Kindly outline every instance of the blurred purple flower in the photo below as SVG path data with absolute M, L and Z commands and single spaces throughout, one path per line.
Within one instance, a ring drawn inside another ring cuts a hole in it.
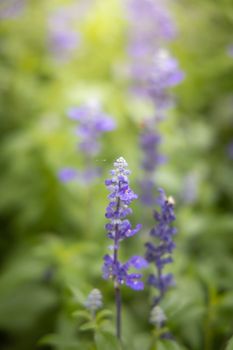
M 48 24 L 49 36 L 48 34 L 49 40 L 49 47 L 55 58 L 61 60 L 69 58 L 79 45 L 80 43 L 80 34 L 74 30 L 73 26 L 74 18 L 74 14 L 71 7 L 67 6 L 65 7 L 60 7 L 53 12 L 50 16 Z
M 150 74 L 148 77 L 148 92 L 152 100 L 157 108 L 165 108 L 170 106 L 171 102 L 171 98 L 169 92 L 169 88 L 170 88 L 180 83 L 184 78 L 184 73 L 179 69 L 178 63 L 176 59 L 172 57 L 168 51 L 164 49 L 159 49 L 156 53 L 153 58 L 153 62 L 151 68 Z
M 229 57 L 233 58 L 233 44 L 232 44 L 228 46 L 227 49 L 227 53 Z
M 166 157 L 162 155 L 159 151 L 159 147 L 161 143 L 161 135 L 155 131 L 153 123 L 149 120 L 144 126 L 144 128 L 140 135 L 140 147 L 142 151 L 142 159 L 141 164 L 143 171 L 143 178 L 139 182 L 141 190 L 140 198 L 143 204 L 148 206 L 152 206 L 155 204 L 154 187 L 154 173 L 161 164 L 165 163 Z
M 48 28 L 49 48 L 54 57 L 58 60 L 64 61 L 72 57 L 73 54 L 76 50 L 80 46 L 82 41 L 81 34 L 76 28 L 78 22 L 79 24 L 84 17 L 90 7 L 92 0 L 78 1 L 76 0 L 67 5 L 57 7 L 50 15 L 48 21 Z
M 15 18 L 21 15 L 22 15 L 23 12 L 25 8 L 26 4 L 25 0 L 1 0 L 0 5 L 0 19 L 8 19 Z
M 227 153 L 229 158 L 232 159 L 233 159 L 233 141 L 229 143 L 227 147 Z
M 164 43 L 173 40 L 176 36 L 176 28 L 167 6 L 167 2 L 158 0 L 128 0 L 128 21 L 129 25 L 128 30 L 128 50 L 130 61 L 131 80 L 133 85 L 132 90 L 138 97 L 147 100 L 149 99 L 154 105 L 154 111 L 148 119 L 148 124 L 140 135 L 140 144 L 142 152 L 142 158 L 141 165 L 144 172 L 140 181 L 142 191 L 140 197 L 144 204 L 149 205 L 153 205 L 154 201 L 153 194 L 154 172 L 166 159 L 159 152 L 159 148 L 161 141 L 157 126 L 159 122 L 165 118 L 167 109 L 171 107 L 174 103 L 170 89 L 180 83 L 184 79 L 184 74 L 180 69 L 177 61 L 166 49 L 162 49 Z
M 72 168 L 65 168 L 61 169 L 58 175 L 59 179 L 64 183 L 69 182 L 74 180 L 78 180 L 80 184 L 81 183 L 84 184 L 88 184 L 92 183 L 95 179 L 101 175 L 101 169 L 98 167 L 94 167 L 88 166 L 87 168 L 83 170 L 79 170 Z
M 167 7 L 162 1 L 146 0 L 129 0 L 128 3 L 128 10 L 127 8 L 129 27 L 129 50 L 130 54 L 134 56 L 141 57 L 151 55 L 158 46 L 161 40 L 170 40 L 174 38 L 176 34 L 176 29 L 173 21 Z
M 79 144 L 79 148 L 82 152 L 88 156 L 94 156 L 99 153 L 101 147 L 100 144 L 100 138 L 103 133 L 111 131 L 116 128 L 116 124 L 114 120 L 110 117 L 102 112 L 99 106 L 90 104 L 85 106 L 71 108 L 68 112 L 68 116 L 73 120 L 78 122 L 78 125 L 76 129 L 76 132 L 80 139 Z
M 141 191 L 140 199 L 143 204 L 147 206 L 151 207 L 155 204 L 154 185 L 154 181 L 148 178 L 147 180 L 146 178 L 142 180 L 139 183 Z
M 184 178 L 182 182 L 183 184 L 181 194 L 181 198 L 184 202 L 189 204 L 194 203 L 197 198 L 198 194 L 198 191 L 199 179 L 196 173 L 194 172 L 189 172 Z
M 76 133 L 79 138 L 78 147 L 84 159 L 85 164 L 85 168 L 81 170 L 77 170 L 72 168 L 66 168 L 62 169 L 59 173 L 59 177 L 61 181 L 66 182 L 77 179 L 82 183 L 91 183 L 95 178 L 100 176 L 101 172 L 100 167 L 93 166 L 93 158 L 100 152 L 101 148 L 101 144 L 100 140 L 103 133 L 111 131 L 116 128 L 116 123 L 112 118 L 101 111 L 100 106 L 96 103 L 90 103 L 80 107 L 72 107 L 68 112 L 68 117 L 78 123 L 76 129 Z
M 157 305 L 160 301 L 169 287 L 175 284 L 174 282 L 172 274 L 163 274 L 163 269 L 165 265 L 172 262 L 171 254 L 175 247 L 175 243 L 173 241 L 173 236 L 178 231 L 171 225 L 175 219 L 174 208 L 174 200 L 170 197 L 167 198 L 164 191 L 161 189 L 159 189 L 160 195 L 157 202 L 160 208 L 160 211 L 154 211 L 154 217 L 157 224 L 150 232 L 150 237 L 155 238 L 157 243 L 148 242 L 145 244 L 146 248 L 146 252 L 145 256 L 147 261 L 154 264 L 157 272 L 154 274 L 150 274 L 148 280 L 148 284 L 154 287 L 159 291 L 159 295 L 154 299 L 154 305 Z
M 137 195 L 133 192 L 129 186 L 129 181 L 128 176 L 131 172 L 127 169 L 128 165 L 122 156 L 114 162 L 114 170 L 111 171 L 112 178 L 105 181 L 106 185 L 111 194 L 108 197 L 110 201 L 107 207 L 105 216 L 111 221 L 106 226 L 106 228 L 108 237 L 113 240 L 113 256 L 105 255 L 103 269 L 103 279 L 113 279 L 115 287 L 125 283 L 128 286 L 133 289 L 138 290 L 143 289 L 144 286 L 141 280 L 142 274 L 129 273 L 128 270 L 132 267 L 139 269 L 146 267 L 147 263 L 145 259 L 139 256 L 134 256 L 125 263 L 123 264 L 118 261 L 118 254 L 119 246 L 121 241 L 136 234 L 140 230 L 141 226 L 139 223 L 133 230 L 130 222 L 124 218 L 133 212 L 129 206 L 133 200 L 137 198 Z
M 68 182 L 75 179 L 76 177 L 77 179 L 78 174 L 77 170 L 76 170 L 72 168 L 64 168 L 59 171 L 59 179 L 63 182 Z
M 145 127 L 143 131 L 140 136 L 140 145 L 144 155 L 142 163 L 142 168 L 147 172 L 154 172 L 157 166 L 165 162 L 165 157 L 161 155 L 158 151 L 158 146 L 160 145 L 161 141 L 161 136 L 152 129 Z

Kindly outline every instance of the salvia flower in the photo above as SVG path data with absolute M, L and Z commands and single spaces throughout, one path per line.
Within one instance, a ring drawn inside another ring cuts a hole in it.
M 93 164 L 93 158 L 99 154 L 101 150 L 101 138 L 104 133 L 109 132 L 115 129 L 116 125 L 115 121 L 109 116 L 102 111 L 99 104 L 95 101 L 87 104 L 83 106 L 71 108 L 68 112 L 68 117 L 77 123 L 76 132 L 78 139 L 78 148 L 83 158 L 85 164 L 85 168 L 80 170 L 71 168 L 63 168 L 59 173 L 59 177 L 61 181 L 66 182 L 76 179 L 80 181 L 85 183 L 89 183 L 93 181 L 96 177 L 100 176 L 101 172 L 100 168 Z
M 99 104 L 94 102 L 95 103 L 90 103 L 84 106 L 71 108 L 68 112 L 68 116 L 73 120 L 78 122 L 76 132 L 79 139 L 79 150 L 88 156 L 94 156 L 98 154 L 101 147 L 100 142 L 100 138 L 104 132 L 112 131 L 116 126 L 116 125 L 113 119 L 102 111 Z
M 174 38 L 176 34 L 176 29 L 172 18 L 170 14 L 168 9 L 164 3 L 164 1 L 144 0 L 128 0 L 128 9 L 129 31 L 130 40 L 129 41 L 129 48 L 131 54 L 140 57 L 150 54 L 155 48 L 161 40 L 170 40 Z
M 101 292 L 97 289 L 93 289 L 88 296 L 87 299 L 84 304 L 87 309 L 94 313 L 99 309 L 101 308 L 103 304 L 102 300 L 102 296 Z
M 148 205 L 146 206 L 151 206 L 155 204 L 154 185 L 155 179 L 154 174 L 158 167 L 166 161 L 166 157 L 160 153 L 160 146 L 162 139 L 161 135 L 155 129 L 154 125 L 154 121 L 148 120 L 143 124 L 143 128 L 141 132 L 139 141 L 142 154 L 141 166 L 143 171 L 143 178 L 139 182 L 141 190 L 140 198 L 143 204 Z
M 141 269 L 147 265 L 145 259 L 139 256 L 134 256 L 124 263 L 119 262 L 118 257 L 118 253 L 120 242 L 125 239 L 133 236 L 141 229 L 141 225 L 139 224 L 134 228 L 132 228 L 130 221 L 125 218 L 132 213 L 132 209 L 129 206 L 133 200 L 137 198 L 137 195 L 130 189 L 128 176 L 131 172 L 127 169 L 128 165 L 124 158 L 121 157 L 114 162 L 114 170 L 111 171 L 112 178 L 105 181 L 105 183 L 110 193 L 108 197 L 110 201 L 107 207 L 105 216 L 109 219 L 109 223 L 106 224 L 107 235 L 113 242 L 112 251 L 113 249 L 113 255 L 104 255 L 103 276 L 104 279 L 113 279 L 115 286 L 125 284 L 131 288 L 137 290 L 141 290 L 144 286 L 141 280 L 142 275 L 138 273 L 133 273 L 129 272 L 130 268 Z
M 18 17 L 23 14 L 24 10 L 25 10 L 26 4 L 25 0 L 1 0 L 0 5 L 0 20 L 12 19 Z
M 144 155 L 142 162 L 142 168 L 147 172 L 154 172 L 159 165 L 165 161 L 165 157 L 161 155 L 158 151 L 158 148 L 161 142 L 161 135 L 153 130 L 153 129 L 149 127 L 145 127 L 143 131 L 140 136 L 140 145 Z
M 71 57 L 71 56 L 80 44 L 80 35 L 74 28 L 74 11 L 71 6 L 61 7 L 57 8 L 50 14 L 48 22 L 48 30 L 49 48 L 54 57 L 59 60 L 65 60 Z
M 169 107 L 171 103 L 171 98 L 169 92 L 169 88 L 175 86 L 181 82 L 184 78 L 184 73 L 180 69 L 177 60 L 173 57 L 171 55 L 168 50 L 161 48 L 154 54 L 150 71 L 148 78 L 148 92 L 156 106 L 156 107 L 160 109 Z
M 172 197 L 166 197 L 164 190 L 160 189 L 160 196 L 158 200 L 158 204 L 160 208 L 160 211 L 154 211 L 154 217 L 157 224 L 151 229 L 150 234 L 151 238 L 153 238 L 153 242 L 147 242 L 145 246 L 146 246 L 146 253 L 145 257 L 148 262 L 154 264 L 156 268 L 156 274 L 150 274 L 148 278 L 148 284 L 154 287 L 158 290 L 159 294 L 154 301 L 154 305 L 157 305 L 160 301 L 169 287 L 174 285 L 173 275 L 163 273 L 164 267 L 165 265 L 170 263 L 173 261 L 171 255 L 175 247 L 175 243 L 173 241 L 173 237 L 177 230 L 171 225 L 175 219 L 174 208 L 174 201 Z
M 49 49 L 54 58 L 59 61 L 66 61 L 72 57 L 78 48 L 79 49 L 83 41 L 82 39 L 81 32 L 76 24 L 80 24 L 84 20 L 89 9 L 92 1 L 91 0 L 79 1 L 76 0 L 72 2 L 63 6 L 55 7 L 49 15 L 48 22 L 48 43 Z
M 140 144 L 142 152 L 142 158 L 141 165 L 143 172 L 140 181 L 141 193 L 140 197 L 143 203 L 148 206 L 152 206 L 155 201 L 154 191 L 155 185 L 154 173 L 158 166 L 164 162 L 164 157 L 160 155 L 159 147 L 161 142 L 158 126 L 158 122 L 162 121 L 166 116 L 168 108 L 172 107 L 174 103 L 174 99 L 171 93 L 171 88 L 175 86 L 182 81 L 184 77 L 184 73 L 180 70 L 178 62 L 169 52 L 164 46 L 176 37 L 177 31 L 172 17 L 169 11 L 168 1 L 154 0 L 128 0 L 128 49 L 130 66 L 131 90 L 140 98 L 151 102 L 154 106 L 154 110 L 149 117 L 150 122 L 140 135 Z

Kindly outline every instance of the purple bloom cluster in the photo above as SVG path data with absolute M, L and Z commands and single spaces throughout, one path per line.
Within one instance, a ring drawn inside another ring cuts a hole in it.
M 178 63 L 176 59 L 170 55 L 168 51 L 164 49 L 159 49 L 156 53 L 153 58 L 150 74 L 148 77 L 148 92 L 157 109 L 165 109 L 170 106 L 171 102 L 171 98 L 169 92 L 169 88 L 170 88 L 180 83 L 184 78 L 184 73 L 179 69 Z
M 70 7 L 60 7 L 53 12 L 50 16 L 48 26 L 49 24 L 49 43 L 50 49 L 56 59 L 63 60 L 69 58 L 76 49 L 80 42 L 80 38 L 78 32 L 73 28 L 71 24 L 74 20 L 72 11 Z
M 153 129 L 153 125 L 151 123 L 147 123 L 144 128 L 140 135 L 140 146 L 143 153 L 143 157 L 141 165 L 145 173 L 144 179 L 140 181 L 141 192 L 141 200 L 145 205 L 151 206 L 155 204 L 154 187 L 154 179 L 152 178 L 155 171 L 159 165 L 164 163 L 166 160 L 165 156 L 161 155 L 159 151 L 159 146 L 161 142 L 161 135 Z
M 128 0 L 128 18 L 130 26 L 129 31 L 129 51 L 131 55 L 136 56 L 141 58 L 153 54 L 159 44 L 160 40 L 170 40 L 174 38 L 176 34 L 176 29 L 169 12 L 167 8 L 162 1 L 146 0 Z
M 93 158 L 100 152 L 101 146 L 100 139 L 103 133 L 111 131 L 116 127 L 115 121 L 109 116 L 102 112 L 99 105 L 95 104 L 90 104 L 84 106 L 71 108 L 68 113 L 70 118 L 78 123 L 76 130 L 76 133 L 79 138 L 78 147 L 85 160 L 86 168 L 81 171 L 76 169 L 70 168 L 64 168 L 60 171 L 59 176 L 61 180 L 65 182 L 78 178 L 86 182 L 90 182 L 94 179 L 100 175 L 100 168 L 92 166 L 92 162 Z
M 22 15 L 23 12 L 26 6 L 26 4 L 25 0 L 2 0 L 0 4 L 0 18 L 1 20 L 6 19 L 10 19 L 15 18 L 21 15 Z
M 157 166 L 165 161 L 165 158 L 158 151 L 158 146 L 161 142 L 161 136 L 148 127 L 145 127 L 142 133 L 141 132 L 140 143 L 141 149 L 142 149 L 145 155 L 144 160 L 143 158 L 142 165 L 143 169 L 147 172 L 154 172 Z
M 121 157 L 114 162 L 114 170 L 111 171 L 112 178 L 107 180 L 105 182 L 110 194 L 108 197 L 110 201 L 106 210 L 106 217 L 111 221 L 106 226 L 108 236 L 113 242 L 113 256 L 107 255 L 104 256 L 103 274 L 104 279 L 113 279 L 115 287 L 125 284 L 131 288 L 136 290 L 140 290 L 144 288 L 143 282 L 140 280 L 143 275 L 136 273 L 130 273 L 129 270 L 132 267 L 139 269 L 147 266 L 145 259 L 139 256 L 134 256 L 125 263 L 123 264 L 119 262 L 118 257 L 119 244 L 123 240 L 136 234 L 140 230 L 141 226 L 139 223 L 133 230 L 130 221 L 124 218 L 133 212 L 129 206 L 133 200 L 137 198 L 137 195 L 133 192 L 129 186 L 129 181 L 128 176 L 131 172 L 127 169 L 128 165 L 124 158 Z
M 227 53 L 229 57 L 233 58 L 233 44 L 232 44 L 228 46 L 227 49 Z
M 111 131 L 116 127 L 114 120 L 110 117 L 102 112 L 99 105 L 95 104 L 91 104 L 84 106 L 71 108 L 68 113 L 69 117 L 73 120 L 79 122 L 76 131 L 77 135 L 80 139 L 79 146 L 80 151 L 89 156 L 94 156 L 98 154 L 100 150 L 100 144 L 99 140 L 102 134 L 106 132 Z
M 130 57 L 131 73 L 133 84 L 133 90 L 139 97 L 148 99 L 154 104 L 154 111 L 147 121 L 147 125 L 140 134 L 140 144 L 142 152 L 142 159 L 141 166 L 144 171 L 143 178 L 140 182 L 141 186 L 141 199 L 145 205 L 153 205 L 155 201 L 153 194 L 154 172 L 160 164 L 164 162 L 164 158 L 159 153 L 159 148 L 161 140 L 157 127 L 159 122 L 165 118 L 167 109 L 171 107 L 173 103 L 173 99 L 170 90 L 184 79 L 184 74 L 180 69 L 177 60 L 169 53 L 167 49 L 162 48 L 165 43 L 175 38 L 176 34 L 176 29 L 165 2 L 152 0 L 128 0 L 129 34 L 129 40 L 128 49 Z
M 57 8 L 50 14 L 48 22 L 48 29 L 49 47 L 53 55 L 57 60 L 61 60 L 63 61 L 71 58 L 73 54 L 80 45 L 82 40 L 80 32 L 77 29 L 77 21 L 79 22 L 82 20 L 90 5 L 90 0 L 80 1 L 72 1 L 74 2 L 64 6 L 60 6 Z
M 227 153 L 229 158 L 232 159 L 233 159 L 233 141 L 232 141 L 228 144 L 227 149 Z
M 144 286 L 143 282 L 139 279 L 141 279 L 142 275 L 138 273 L 129 273 L 128 271 L 130 267 L 133 267 L 137 269 L 140 269 L 147 266 L 144 259 L 140 257 L 136 256 L 132 257 L 127 263 L 123 264 L 122 264 L 118 261 L 114 262 L 114 258 L 108 255 L 105 255 L 104 259 L 103 274 L 103 278 L 106 279 L 113 279 L 116 284 L 119 285 L 125 284 L 132 289 L 137 290 L 141 290 L 145 287 Z
M 154 303 L 156 305 L 158 304 L 165 293 L 170 286 L 174 285 L 173 274 L 164 274 L 163 269 L 165 265 L 173 261 L 171 255 L 175 247 L 175 243 L 173 241 L 173 236 L 178 231 L 171 225 L 175 219 L 174 208 L 174 201 L 172 197 L 167 198 L 164 191 L 160 188 L 160 196 L 158 200 L 158 204 L 160 208 L 160 211 L 155 211 L 154 216 L 157 223 L 155 227 L 150 231 L 150 236 L 156 240 L 156 243 L 148 242 L 146 244 L 146 260 L 150 263 L 154 263 L 156 268 L 156 274 L 150 274 L 148 280 L 148 284 L 154 287 L 159 291 L 159 295 L 155 298 Z

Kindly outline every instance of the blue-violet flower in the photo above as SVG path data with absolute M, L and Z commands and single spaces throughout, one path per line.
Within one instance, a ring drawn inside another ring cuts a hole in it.
M 128 215 L 132 213 L 132 209 L 129 206 L 133 200 L 137 198 L 137 195 L 130 189 L 128 176 L 131 172 L 127 169 L 128 165 L 124 158 L 121 157 L 114 162 L 114 170 L 111 171 L 112 178 L 105 181 L 107 187 L 110 192 L 109 196 L 110 201 L 106 211 L 105 217 L 109 219 L 109 223 L 105 226 L 108 233 L 108 237 L 113 240 L 113 255 L 104 255 L 103 276 L 104 279 L 110 279 L 114 280 L 115 287 L 124 284 L 135 290 L 140 290 L 144 288 L 144 284 L 141 280 L 142 275 L 138 273 L 129 273 L 129 269 L 132 267 L 139 269 L 146 267 L 147 263 L 144 258 L 137 256 L 132 256 L 125 264 L 118 261 L 118 254 L 119 246 L 121 241 L 136 234 L 140 230 L 141 226 L 139 223 L 135 228 L 132 228 L 130 221 L 124 218 Z
M 160 211 L 154 211 L 154 217 L 157 223 L 154 228 L 150 231 L 150 236 L 156 239 L 157 243 L 148 242 L 145 244 L 146 248 L 146 252 L 145 256 L 147 261 L 154 264 L 156 268 L 156 274 L 150 274 L 148 278 L 148 284 L 154 287 L 159 291 L 159 295 L 154 299 L 154 305 L 157 305 L 160 301 L 169 287 L 174 285 L 173 274 L 164 274 L 163 271 L 165 265 L 172 262 L 171 254 L 175 247 L 175 243 L 173 241 L 173 236 L 178 231 L 171 225 L 175 219 L 174 208 L 174 201 L 172 197 L 167 198 L 163 189 L 159 189 L 160 195 L 158 200 L 158 204 L 160 208 Z
M 78 146 L 80 152 L 84 158 L 85 168 L 81 170 L 70 168 L 63 168 L 59 173 L 59 177 L 61 181 L 65 182 L 73 180 L 77 178 L 81 181 L 88 183 L 92 182 L 95 178 L 99 176 L 101 172 L 100 168 L 93 165 L 93 158 L 99 153 L 101 149 L 101 145 L 100 140 L 103 133 L 111 131 L 116 127 L 115 121 L 109 116 L 103 113 L 98 103 L 90 103 L 80 107 L 75 107 L 70 109 L 68 113 L 69 118 L 79 123 L 78 124 L 76 129 L 76 133 L 79 139 Z

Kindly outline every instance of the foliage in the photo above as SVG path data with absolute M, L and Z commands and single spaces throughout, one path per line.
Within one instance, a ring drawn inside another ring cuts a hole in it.
M 151 110 L 151 105 L 131 94 L 128 74 L 127 35 L 127 19 L 123 2 L 119 0 L 98 0 L 86 1 L 87 7 L 74 23 L 72 28 L 80 38 L 79 43 L 67 58 L 51 50 L 49 20 L 56 9 L 76 3 L 80 6 L 82 1 L 42 0 L 38 1 L 28 0 L 19 12 L 13 12 L 13 7 L 4 15 L 14 1 L 0 3 L 0 121 L 0 160 L 1 174 L 0 219 L 1 225 L 0 248 L 1 273 L 0 280 L 0 342 L 3 350 L 53 349 L 58 350 L 87 349 L 116 349 L 120 346 L 116 341 L 112 327 L 114 319 L 108 316 L 114 309 L 113 284 L 102 280 L 101 271 L 102 260 L 108 245 L 104 228 L 106 221 L 104 215 L 107 202 L 104 180 L 115 159 L 123 155 L 132 170 L 131 183 L 137 194 L 138 181 L 141 177 L 139 136 L 143 119 Z M 135 350 L 143 349 L 170 350 L 215 350 L 232 348 L 233 280 L 232 258 L 233 252 L 233 182 L 232 157 L 228 148 L 233 139 L 232 105 L 233 73 L 233 59 L 227 51 L 232 43 L 233 3 L 227 0 L 215 1 L 210 0 L 194 1 L 183 0 L 170 4 L 178 29 L 178 37 L 170 46 L 185 75 L 184 81 L 174 89 L 176 108 L 170 110 L 168 118 L 161 123 L 160 132 L 163 137 L 161 151 L 169 160 L 155 171 L 156 182 L 175 198 L 178 234 L 175 238 L 177 246 L 174 255 L 174 263 L 167 269 L 175 276 L 176 286 L 171 288 L 162 302 L 162 307 L 167 317 L 167 324 L 175 340 L 158 340 L 156 345 L 151 345 L 154 330 L 149 320 L 151 302 L 155 296 L 149 288 L 138 292 L 122 287 L 123 309 L 123 348 Z M 89 98 L 98 99 L 106 113 L 114 117 L 117 123 L 117 129 L 103 135 L 101 152 L 93 161 L 103 170 L 101 176 L 87 186 L 76 181 L 65 184 L 59 180 L 58 174 L 63 167 L 70 166 L 78 169 L 83 167 L 83 155 L 75 149 L 77 140 L 73 124 L 66 116 L 70 107 L 85 104 Z M 138 237 L 121 247 L 122 261 L 133 254 L 144 255 L 143 246 L 148 238 L 149 229 L 154 225 L 151 211 L 136 200 L 133 206 L 132 225 L 142 221 L 143 228 Z M 97 314 L 95 323 L 85 321 L 84 300 L 93 288 L 99 288 L 103 295 L 104 309 Z

